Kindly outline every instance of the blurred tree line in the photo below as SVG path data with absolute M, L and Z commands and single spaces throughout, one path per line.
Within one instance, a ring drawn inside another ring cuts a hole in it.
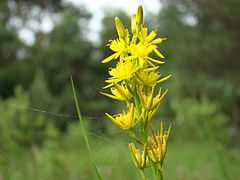
M 190 105 L 183 111 L 191 111 L 194 107 L 196 103 L 205 104 L 204 106 L 210 105 L 209 109 L 215 103 L 215 110 L 210 113 L 210 121 L 204 117 L 195 124 L 200 125 L 203 123 L 211 124 L 216 127 L 215 134 L 229 135 L 234 137 L 235 142 L 239 142 L 238 137 L 240 122 L 240 60 L 239 62 L 240 54 L 240 45 L 239 41 L 240 37 L 240 0 L 213 0 L 209 1 L 205 0 L 161 0 L 163 7 L 156 21 L 159 22 L 160 33 L 168 38 L 167 44 L 164 50 L 168 57 L 169 61 L 169 68 L 172 68 L 174 75 L 172 82 L 172 92 L 176 94 L 178 102 L 172 104 L 173 109 L 177 108 L 173 104 L 178 104 L 179 108 L 186 103 Z M 216 118 L 214 121 L 214 113 L 225 117 L 225 123 L 221 122 L 223 118 Z M 186 118 L 186 121 L 196 121 L 200 116 L 197 117 L 193 115 L 190 119 Z M 180 111 L 176 114 L 180 113 L 183 119 L 185 114 Z M 202 108 L 198 108 L 199 114 Z M 218 127 L 218 123 L 223 125 Z M 227 129 L 227 133 L 223 133 Z
M 73 116 L 60 116 L 62 115 L 76 115 L 69 78 L 73 76 L 78 92 L 83 114 L 93 120 L 96 126 L 104 126 L 101 122 L 104 112 L 116 108 L 104 97 L 100 96 L 99 92 L 107 75 L 108 65 L 102 65 L 99 61 L 110 54 L 109 50 L 105 47 L 108 40 L 116 37 L 115 29 L 112 18 L 117 15 L 125 22 L 130 18 L 122 11 L 106 13 L 102 21 L 103 28 L 100 33 L 100 44 L 96 45 L 87 38 L 89 30 L 88 26 L 91 15 L 84 7 L 78 7 L 55 0 L 10 0 L 0 2 L 0 116 L 0 143 L 12 138 L 21 145 L 29 145 L 34 144 L 41 145 L 44 138 L 50 138 L 46 135 L 53 127 L 57 130 L 65 131 L 68 123 L 78 119 Z M 236 0 L 214 0 L 210 1 L 204 0 L 161 0 L 162 8 L 158 15 L 151 16 L 148 20 L 152 27 L 159 27 L 158 35 L 168 39 L 160 48 L 165 55 L 167 63 L 163 66 L 164 72 L 172 72 L 173 76 L 170 85 L 170 92 L 161 111 L 163 117 L 169 120 L 174 119 L 177 127 L 185 133 L 194 133 L 201 138 L 203 132 L 210 132 L 219 133 L 219 138 L 234 139 L 239 135 L 240 119 L 240 70 L 239 51 L 240 45 L 239 41 L 240 37 L 240 2 Z M 36 38 L 32 45 L 28 45 L 19 39 L 18 33 L 21 28 L 28 28 L 29 21 L 41 22 L 43 13 L 58 17 L 52 30 L 47 33 L 40 30 L 32 29 Z M 34 109 L 56 113 L 56 116 L 39 112 L 34 112 Z M 32 136 L 32 132 L 39 132 L 37 136 Z M 201 129 L 196 133 L 195 128 Z

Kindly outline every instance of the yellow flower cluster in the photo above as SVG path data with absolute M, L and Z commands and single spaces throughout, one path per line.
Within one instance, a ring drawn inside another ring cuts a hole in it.
M 167 148 L 167 144 L 169 137 L 170 133 L 171 125 L 169 127 L 167 132 L 164 132 L 163 129 L 163 125 L 161 122 L 160 126 L 160 130 L 159 134 L 153 134 L 153 137 L 148 137 L 147 143 L 149 147 L 148 149 L 148 153 L 149 157 L 153 162 L 162 164 L 165 157 Z
M 129 144 L 129 148 L 133 158 L 135 164 L 137 168 L 142 169 L 143 169 L 149 166 L 149 160 L 153 162 L 154 163 L 159 164 L 162 169 L 162 164 L 166 154 L 167 149 L 167 145 L 170 133 L 171 127 L 171 125 L 169 126 L 168 131 L 166 131 L 164 132 L 162 123 L 160 123 L 160 130 L 158 134 L 153 134 L 153 136 L 148 136 L 147 141 L 143 146 L 143 153 L 141 154 L 139 150 L 140 149 L 136 149 L 135 145 L 132 143 Z
M 116 115 L 111 115 L 106 113 L 107 117 L 118 126 L 123 129 L 128 131 L 131 137 L 137 142 L 142 149 L 142 154 L 139 149 L 138 150 L 132 142 L 129 146 L 133 159 L 134 163 L 138 169 L 140 169 L 144 177 L 143 169 L 149 166 L 152 166 L 158 176 L 160 176 L 163 161 L 165 157 L 170 128 L 168 129 L 167 133 L 163 132 L 163 126 L 161 122 L 160 132 L 157 135 L 152 128 L 151 125 L 152 120 L 156 114 L 163 98 L 166 95 L 167 91 L 157 90 L 156 86 L 161 83 L 169 79 L 172 75 L 169 75 L 162 77 L 158 70 L 160 65 L 165 63 L 163 60 L 164 57 L 158 49 L 158 45 L 163 42 L 167 38 L 156 38 L 157 32 L 156 30 L 148 33 L 148 28 L 143 25 L 143 11 L 142 6 L 139 6 L 137 13 L 132 16 L 131 23 L 131 33 L 124 26 L 120 19 L 116 16 L 115 21 L 118 38 L 114 40 L 110 40 L 108 46 L 115 53 L 101 61 L 103 63 L 107 63 L 113 60 L 116 61 L 116 67 L 109 68 L 109 73 L 110 77 L 105 81 L 107 84 L 104 89 L 110 88 L 110 93 L 101 92 L 101 94 L 113 99 L 125 102 L 128 109 L 127 113 L 124 112 Z M 134 131 L 136 126 L 142 138 L 140 140 Z

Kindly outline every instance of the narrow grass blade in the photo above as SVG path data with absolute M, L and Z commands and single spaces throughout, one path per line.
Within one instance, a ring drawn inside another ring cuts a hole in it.
M 93 157 L 92 154 L 90 146 L 88 139 L 87 134 L 84 127 L 82 114 L 81 113 L 77 97 L 75 89 L 73 80 L 71 76 L 70 75 L 71 82 L 73 93 L 75 103 L 78 115 L 79 120 L 83 135 L 88 151 L 90 158 L 91 161 L 94 166 L 98 180 L 102 180 L 101 176 L 95 162 L 92 157 Z

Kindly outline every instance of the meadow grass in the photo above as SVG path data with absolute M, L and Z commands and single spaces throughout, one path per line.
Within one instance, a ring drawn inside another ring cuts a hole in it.
M 51 179 L 66 180 L 64 179 L 75 180 L 82 179 L 91 180 L 96 178 L 95 170 L 89 158 L 87 149 L 82 136 L 79 132 L 80 127 L 72 127 L 72 132 L 61 138 L 59 142 L 53 141 L 49 141 L 45 143 L 43 148 L 39 149 L 35 149 L 18 152 L 1 152 L 0 167 L 0 174 L 4 179 L 33 180 Z M 218 180 L 225 179 L 215 151 L 219 147 L 217 142 L 188 142 L 174 141 L 174 144 L 170 142 L 166 159 L 166 165 L 163 172 L 166 180 L 177 179 L 182 180 L 199 179 L 206 180 L 214 179 Z M 127 148 L 128 137 L 127 137 L 122 133 L 120 132 L 114 135 L 119 137 L 96 135 L 90 136 L 89 142 L 92 146 L 93 157 L 99 169 L 103 179 L 113 179 L 120 180 L 124 179 L 128 180 L 140 179 L 140 176 L 136 170 L 131 160 L 131 156 Z M 233 180 L 240 176 L 239 168 L 240 162 L 240 158 L 238 153 L 240 149 L 238 146 L 231 149 L 221 149 L 221 156 L 224 162 L 224 166 L 229 176 Z

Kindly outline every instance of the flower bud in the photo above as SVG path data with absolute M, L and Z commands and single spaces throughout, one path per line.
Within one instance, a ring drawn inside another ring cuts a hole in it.
M 137 24 L 139 24 L 139 25 L 143 23 L 143 10 L 142 6 L 138 6 L 137 15 L 136 19 L 137 17 Z
M 132 33 L 135 34 L 136 32 L 136 15 L 135 13 L 132 17 L 131 21 L 131 25 Z
M 121 21 L 118 17 L 115 17 L 115 23 L 117 31 L 118 34 L 120 38 L 124 39 L 125 37 L 125 30 L 124 26 Z
M 135 165 L 138 169 L 142 169 L 146 168 L 149 164 L 149 162 L 147 158 L 147 155 L 146 144 L 144 144 L 143 150 L 142 154 L 139 149 L 136 149 L 135 145 L 132 143 L 130 143 L 129 146 L 130 151 Z

